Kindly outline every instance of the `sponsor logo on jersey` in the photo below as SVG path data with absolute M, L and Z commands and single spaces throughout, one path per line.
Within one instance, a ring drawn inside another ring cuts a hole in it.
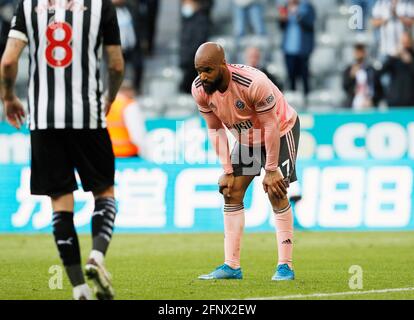
M 266 102 L 267 104 L 271 104 L 275 99 L 274 95 L 272 93 L 270 96 L 266 98 Z
M 272 94 L 265 99 L 258 103 L 258 104 L 256 108 L 259 109 L 265 107 L 269 105 L 273 102 L 274 102 L 275 98 L 273 94 Z
M 239 134 L 242 132 L 242 131 L 251 129 L 253 126 L 253 122 L 252 124 L 251 120 L 247 120 L 233 125 L 233 128 L 237 130 Z

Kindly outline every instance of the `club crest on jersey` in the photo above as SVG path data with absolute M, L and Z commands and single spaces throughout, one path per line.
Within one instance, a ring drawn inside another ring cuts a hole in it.
M 239 100 L 237 100 L 235 104 L 236 108 L 241 109 L 239 110 L 243 110 L 245 107 L 245 103 L 243 101 Z

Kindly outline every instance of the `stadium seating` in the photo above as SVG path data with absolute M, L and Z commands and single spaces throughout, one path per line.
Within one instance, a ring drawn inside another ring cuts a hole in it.
M 311 57 L 310 67 L 311 75 L 314 76 L 322 76 L 338 72 L 338 62 L 337 53 L 335 48 L 325 47 L 317 47 L 314 51 Z
M 339 90 L 321 89 L 323 90 L 315 90 L 309 93 L 308 100 L 307 111 L 331 111 L 332 107 L 336 108 L 340 108 L 345 98 L 343 91 Z
M 187 94 L 180 94 L 180 95 L 173 96 L 175 97 L 168 103 L 173 106 L 172 107 L 167 109 L 165 114 L 163 115 L 166 117 L 183 117 L 195 115 L 197 114 L 198 110 L 195 102 L 191 95 Z
M 138 102 L 145 117 L 148 118 L 157 118 L 163 116 L 163 115 L 165 111 L 165 105 L 163 101 L 163 100 L 155 98 L 155 97 L 148 95 L 139 98 Z
M 210 38 L 210 41 L 215 42 L 216 42 L 221 45 L 224 49 L 226 53 L 228 61 L 233 61 L 233 59 L 237 59 L 236 48 L 237 50 L 236 42 L 233 36 L 231 35 L 222 35 L 218 36 L 214 36 Z
M 284 95 L 288 103 L 295 107 L 296 110 L 304 110 L 305 108 L 305 101 L 303 93 L 301 90 L 297 90 L 299 91 L 284 91 Z

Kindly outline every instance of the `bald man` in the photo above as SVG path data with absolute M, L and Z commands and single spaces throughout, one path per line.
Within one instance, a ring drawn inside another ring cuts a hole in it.
M 263 181 L 263 187 L 273 208 L 278 247 L 278 263 L 272 280 L 294 280 L 294 273 L 292 263 L 293 235 L 293 219 L 291 206 L 286 195 L 289 184 L 297 180 L 295 171 L 296 151 L 298 147 L 300 126 L 297 113 L 286 101 L 279 89 L 260 71 L 250 66 L 227 64 L 223 48 L 216 43 L 208 42 L 199 47 L 195 57 L 195 68 L 198 74 L 192 85 L 192 94 L 202 115 L 207 123 L 210 139 L 222 164 L 225 173 L 219 178 L 219 191 L 224 197 L 224 228 L 225 238 L 224 242 L 225 262 L 211 273 L 198 277 L 203 280 L 218 279 L 242 279 L 242 271 L 240 265 L 240 255 L 241 241 L 245 222 L 243 201 L 246 190 L 255 176 L 259 176 L 262 166 L 266 171 Z M 237 141 L 230 154 L 225 127 L 235 136 Z

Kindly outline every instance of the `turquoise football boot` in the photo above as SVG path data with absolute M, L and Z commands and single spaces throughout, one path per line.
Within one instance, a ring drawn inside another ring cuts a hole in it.
M 294 271 L 287 265 L 289 264 L 282 264 L 278 266 L 276 271 L 272 278 L 272 280 L 277 281 L 290 280 L 294 280 L 295 276 Z
M 215 269 L 214 271 L 208 274 L 199 276 L 198 279 L 205 280 L 226 279 L 242 279 L 242 272 L 241 268 L 234 269 L 229 266 L 225 264 L 223 264 Z

